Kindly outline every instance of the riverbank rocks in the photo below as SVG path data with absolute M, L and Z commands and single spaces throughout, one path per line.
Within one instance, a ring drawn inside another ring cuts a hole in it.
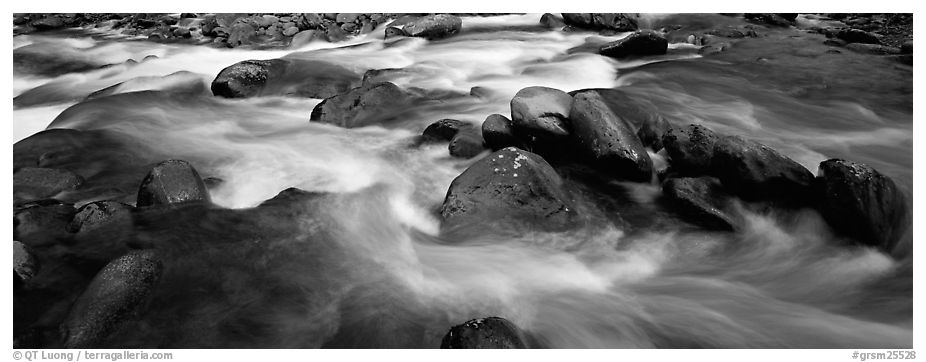
M 62 192 L 75 190 L 79 188 L 84 182 L 83 178 L 76 174 L 67 170 L 63 169 L 32 167 L 24 167 L 16 171 L 13 176 L 13 188 L 14 198 L 20 200 L 34 200 L 52 197 Z
M 381 123 L 392 119 L 406 110 L 408 104 L 412 101 L 414 97 L 391 82 L 383 82 L 363 86 L 352 89 L 348 92 L 327 98 L 317 105 L 311 113 L 310 120 L 313 121 L 332 124 L 347 128 L 361 127 Z
M 503 318 L 497 317 L 489 317 L 471 320 L 451 328 L 441 341 L 441 349 L 524 349 L 529 347 L 523 332 L 511 322 Z
M 612 111 L 598 93 L 592 90 L 578 92 L 573 96 L 574 100 L 569 115 L 571 122 L 572 132 L 580 150 L 588 157 L 587 163 L 610 175 L 623 179 L 642 182 L 648 182 L 652 179 L 653 164 L 646 150 L 630 124 L 624 119 Z
M 68 316 L 61 326 L 65 348 L 100 348 L 102 343 L 115 327 L 145 302 L 159 281 L 163 267 L 162 261 L 150 250 L 132 252 L 112 261 L 97 274 L 71 308 Z
M 487 147 L 494 151 L 513 146 L 514 147 L 522 148 L 520 140 L 514 134 L 512 128 L 512 121 L 503 115 L 499 114 L 493 114 L 488 116 L 481 126 L 482 136 Z
M 597 30 L 611 30 L 621 32 L 633 31 L 638 29 L 637 20 L 638 16 L 632 14 L 616 13 L 563 13 L 563 20 L 565 24 L 578 28 Z
M 451 141 L 461 130 L 468 128 L 472 128 L 472 124 L 454 119 L 441 119 L 429 125 L 422 133 L 422 139 L 427 142 Z
M 452 36 L 461 31 L 462 27 L 462 21 L 459 17 L 448 14 L 437 14 L 417 17 L 409 16 L 401 18 L 390 24 L 391 27 L 401 30 L 404 35 L 412 37 L 419 37 L 431 40 L 443 39 Z
M 726 203 L 730 196 L 724 192 L 721 183 L 714 177 L 700 177 L 698 178 L 672 178 L 667 180 L 662 187 L 664 199 L 681 214 L 693 223 L 713 230 L 733 230 L 735 224 L 731 216 L 723 210 Z
M 205 185 L 198 172 L 188 162 L 181 160 L 167 160 L 153 167 L 142 182 L 139 189 L 136 203 L 138 207 L 198 202 L 209 203 L 210 197 Z
M 359 74 L 337 65 L 321 61 L 294 59 L 273 59 L 269 60 L 248 60 L 237 63 L 223 69 L 212 82 L 211 88 L 214 95 L 229 98 L 242 98 L 260 96 L 292 96 L 312 98 L 327 98 L 345 92 L 358 85 L 361 79 Z
M 806 203 L 814 178 L 813 174 L 802 165 L 782 155 L 773 149 L 757 142 L 751 141 L 738 136 L 727 136 L 715 144 L 713 159 L 711 163 L 714 175 L 719 178 L 725 187 L 733 193 L 746 199 L 759 199 L 788 200 Z
M 563 188 L 563 181 L 548 163 L 538 155 L 512 147 L 507 147 L 479 160 L 468 168 L 451 183 L 440 211 L 444 222 L 442 229 L 451 229 L 458 226 L 474 226 L 483 228 L 488 221 L 501 223 L 503 227 L 516 227 L 522 224 L 548 231 L 564 230 L 572 226 L 576 217 L 576 212 L 571 205 Z
M 451 140 L 448 146 L 449 154 L 454 157 L 468 159 L 476 156 L 485 150 L 483 139 L 478 130 L 472 127 L 468 127 L 457 132 Z
M 666 54 L 668 47 L 668 40 L 661 34 L 651 30 L 640 30 L 631 34 L 624 38 L 604 45 L 599 48 L 599 54 L 614 58 L 624 58 L 634 56 L 642 56 L 661 55 Z
M 522 89 L 516 93 L 510 102 L 511 114 L 511 125 L 515 134 L 530 146 L 546 150 L 554 149 L 562 143 L 570 136 L 569 113 L 574 99 L 568 94 L 560 90 L 548 87 L 535 86 Z
M 717 141 L 718 137 L 714 132 L 701 125 L 692 124 L 686 127 L 678 128 L 672 127 L 662 136 L 662 143 L 670 158 L 673 171 L 686 175 L 700 175 L 710 169 L 714 151 L 714 147 Z
M 840 159 L 829 159 L 820 164 L 815 189 L 818 199 L 819 208 L 823 216 L 836 231 L 853 238 L 863 244 L 878 247 L 890 251 L 906 230 L 903 227 L 907 212 L 905 197 L 890 178 L 866 165 Z

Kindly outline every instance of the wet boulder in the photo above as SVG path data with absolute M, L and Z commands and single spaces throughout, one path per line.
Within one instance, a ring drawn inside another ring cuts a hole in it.
M 74 233 L 88 233 L 111 225 L 118 226 L 124 226 L 131 225 L 132 221 L 132 213 L 133 207 L 129 205 L 114 201 L 96 201 L 85 205 L 79 208 L 67 227 L 68 231 Z
M 13 191 L 15 199 L 24 200 L 34 200 L 52 197 L 62 192 L 70 191 L 78 189 L 84 182 L 83 178 L 76 174 L 64 169 L 29 167 L 24 167 L 16 171 L 13 176 Z
M 686 127 L 678 128 L 672 127 L 662 136 L 662 144 L 670 158 L 670 162 L 674 171 L 684 175 L 703 175 L 710 169 L 715 147 L 718 137 L 713 131 L 700 125 L 692 124 Z
M 614 58 L 622 58 L 636 56 L 642 56 L 661 55 L 666 54 L 668 46 L 668 40 L 661 34 L 651 30 L 639 30 L 619 40 L 602 45 L 599 49 L 599 54 Z
M 13 238 L 31 246 L 49 245 L 58 241 L 68 239 L 70 235 L 66 227 L 76 212 L 72 204 L 64 203 L 50 199 L 19 204 L 14 207 L 14 223 Z
M 515 325 L 506 319 L 498 317 L 489 317 L 471 320 L 451 328 L 442 340 L 440 348 L 445 349 L 522 349 L 529 348 L 525 334 Z
M 725 136 L 715 144 L 711 166 L 712 174 L 719 178 L 725 187 L 733 193 L 746 199 L 755 199 L 806 202 L 814 179 L 813 174 L 803 166 L 789 158 L 782 155 L 773 149 L 757 142 L 751 141 L 738 136 Z
M 390 25 L 401 30 L 404 35 L 412 37 L 419 37 L 431 40 L 446 38 L 456 34 L 462 29 L 462 21 L 459 17 L 448 14 L 437 14 L 417 17 L 412 17 L 397 20 Z
M 31 24 L 35 29 L 40 31 L 45 30 L 50 30 L 57 29 L 65 27 L 65 23 L 63 19 L 56 15 L 49 15 L 34 21 Z
M 122 322 L 146 302 L 153 289 L 156 287 L 162 273 L 163 263 L 152 250 L 131 252 L 112 261 L 97 274 L 71 308 L 67 317 L 61 326 L 65 348 L 99 348 L 112 331 Z
M 30 247 L 18 241 L 13 241 L 13 272 L 19 282 L 27 282 L 38 274 L 40 266 L 38 261 Z
M 619 13 L 562 13 L 565 24 L 578 28 L 597 30 L 611 30 L 621 32 L 625 32 L 637 30 L 638 26 L 636 16 L 631 14 Z
M 648 147 L 657 152 L 663 148 L 662 138 L 672 127 L 668 121 L 660 115 L 651 114 L 645 118 L 637 131 L 637 134 L 644 146 Z
M 468 159 L 474 157 L 482 152 L 485 148 L 482 136 L 479 133 L 479 131 L 471 127 L 460 130 L 454 135 L 448 146 L 449 154 L 454 157 Z
M 281 61 L 275 60 L 248 60 L 237 63 L 223 69 L 212 82 L 211 88 L 214 95 L 229 98 L 245 98 L 259 95 L 262 89 L 266 83 L 272 67 L 281 67 Z
M 652 179 L 653 164 L 645 148 L 629 123 L 619 115 L 615 114 L 607 105 L 600 94 L 594 91 L 583 91 L 575 94 L 573 103 L 569 115 L 573 135 L 581 152 L 585 153 L 586 162 L 602 171 L 618 178 L 642 182 L 648 182 Z
M 508 147 L 493 153 L 479 160 L 468 168 L 451 183 L 440 211 L 444 223 L 441 228 L 447 230 L 457 227 L 475 226 L 483 228 L 487 221 L 498 222 L 501 227 L 517 227 L 523 224 L 548 231 L 564 230 L 573 226 L 577 215 L 563 188 L 563 180 L 544 159 L 535 154 L 512 147 Z
M 295 59 L 274 59 L 270 60 L 249 60 L 240 62 L 223 69 L 214 80 L 211 87 L 214 95 L 229 98 L 242 98 L 260 96 L 292 96 L 312 98 L 327 98 L 347 91 L 360 83 L 360 76 L 356 73 L 338 65 L 322 61 Z
M 310 119 L 313 121 L 332 124 L 347 128 L 361 127 L 381 123 L 392 119 L 404 112 L 410 102 L 414 99 L 412 95 L 389 81 L 361 86 L 342 94 L 326 98 L 313 109 Z
M 482 136 L 487 147 L 494 151 L 513 146 L 521 148 L 521 141 L 514 135 L 512 127 L 512 121 L 503 115 L 497 114 L 493 114 L 488 116 L 481 126 Z
M 429 125 L 422 133 L 422 139 L 429 142 L 450 141 L 463 129 L 472 128 L 471 124 L 463 121 L 452 119 L 441 119 Z
M 553 29 L 557 29 L 561 28 L 566 25 L 562 18 L 556 16 L 550 13 L 545 13 L 541 16 L 540 23 L 541 25 L 547 28 Z
M 570 137 L 568 119 L 573 100 L 570 95 L 560 90 L 547 87 L 534 86 L 521 89 L 510 101 L 512 128 L 515 133 L 533 147 L 544 149 L 554 148 Z
M 881 44 L 881 41 L 878 36 L 873 33 L 858 29 L 848 28 L 839 31 L 835 33 L 835 37 L 848 43 L 877 44 Z
M 668 204 L 693 223 L 713 230 L 733 230 L 735 224 L 732 217 L 724 210 L 725 205 L 730 196 L 723 191 L 723 187 L 717 178 L 707 176 L 696 178 L 670 178 L 662 185 L 663 195 Z
M 863 244 L 878 247 L 890 251 L 905 231 L 904 224 L 908 212 L 905 197 L 893 181 L 876 170 L 866 165 L 840 159 L 832 159 L 821 162 L 815 186 L 815 192 L 821 214 L 836 231 L 853 238 Z
M 180 160 L 169 160 L 161 163 L 152 168 L 142 182 L 138 192 L 136 207 L 185 203 L 210 203 L 210 197 L 203 181 L 198 172 L 188 162 Z

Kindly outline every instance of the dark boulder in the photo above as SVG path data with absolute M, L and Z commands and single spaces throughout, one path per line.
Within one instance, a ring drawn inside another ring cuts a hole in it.
M 485 150 L 483 139 L 478 130 L 472 127 L 468 127 L 457 132 L 451 140 L 448 146 L 449 154 L 454 157 L 468 159 L 476 156 Z
M 560 18 L 550 13 L 546 13 L 541 16 L 540 23 L 544 27 L 552 29 L 556 29 L 561 28 L 566 25 L 562 18 Z
M 745 19 L 752 22 L 776 26 L 784 27 L 791 26 L 793 22 L 784 17 L 779 14 L 769 13 L 747 13 L 743 15 Z
M 133 207 L 129 205 L 113 201 L 97 201 L 85 205 L 78 209 L 76 214 L 67 227 L 68 231 L 74 233 L 87 233 L 111 225 L 121 225 L 119 226 L 131 225 L 132 221 L 132 213 Z
M 55 15 L 48 15 L 40 19 L 33 21 L 31 24 L 35 29 L 40 31 L 45 30 L 51 30 L 60 28 L 65 27 L 65 23 L 59 16 Z
M 156 286 L 162 273 L 163 264 L 152 250 L 132 252 L 112 261 L 96 275 L 83 293 L 75 302 L 61 326 L 65 348 L 99 348 L 112 331 L 143 304 Z
M 468 128 L 473 128 L 472 124 L 466 122 L 453 119 L 442 119 L 433 123 L 426 127 L 422 134 L 422 140 L 432 142 L 441 141 L 451 141 L 457 133 L 463 129 Z
M 913 40 L 907 40 L 909 41 L 905 41 L 900 47 L 900 50 L 901 54 L 913 54 Z
M 409 103 L 413 100 L 413 96 L 392 83 L 387 82 L 366 85 L 352 89 L 348 92 L 327 98 L 317 105 L 311 113 L 311 121 L 333 124 L 347 128 L 362 127 L 391 120 L 405 111 Z
M 462 28 L 462 20 L 457 16 L 446 14 L 437 14 L 411 18 L 401 22 L 398 20 L 390 25 L 397 27 L 401 26 L 402 32 L 407 36 L 425 38 L 431 40 L 446 38 L 458 33 Z
M 847 43 L 880 44 L 881 44 L 879 37 L 872 33 L 863 30 L 850 28 L 848 29 L 844 29 L 836 32 L 835 37 L 844 41 Z
M 312 98 L 327 98 L 347 91 L 359 84 L 360 76 L 356 73 L 338 65 L 322 61 L 284 58 L 268 60 L 249 60 L 240 62 L 223 69 L 214 80 L 211 87 L 214 95 L 230 98 L 239 98 L 261 96 L 292 96 Z
M 723 210 L 729 196 L 723 190 L 721 183 L 714 177 L 700 177 L 698 178 L 671 178 L 662 185 L 663 196 L 669 204 L 675 208 L 679 213 L 688 218 L 691 222 L 707 228 L 718 230 L 733 230 L 735 225 L 731 216 Z
M 845 48 L 858 53 L 880 55 L 896 55 L 901 53 L 899 48 L 882 45 L 878 44 L 856 43 L 850 43 L 845 46 Z
M 252 25 L 244 23 L 235 23 L 228 31 L 228 38 L 226 42 L 227 46 L 232 47 L 236 47 L 244 45 L 249 45 L 255 43 L 257 40 L 257 34 L 256 30 Z
M 638 29 L 637 21 L 635 16 L 631 14 L 617 13 L 562 13 L 565 24 L 578 28 L 598 30 L 611 30 L 621 32 L 633 31 Z
M 557 89 L 537 86 L 520 89 L 510 102 L 512 126 L 514 133 L 524 140 L 532 147 L 544 149 L 551 149 L 560 144 L 570 136 L 568 119 L 573 100 L 569 94 Z
M 142 182 L 138 193 L 136 206 L 140 207 L 195 202 L 210 203 L 210 197 L 205 185 L 198 172 L 186 161 L 178 160 L 167 160 L 153 167 Z
M 30 247 L 18 241 L 13 241 L 13 272 L 20 282 L 27 282 L 37 275 L 40 269 L 40 265 L 38 261 Z
M 563 187 L 563 180 L 544 159 L 535 154 L 512 147 L 508 147 L 479 160 L 468 168 L 451 183 L 440 211 L 445 223 L 441 227 L 446 230 L 459 226 L 486 227 L 486 222 L 498 222 L 500 227 L 518 227 L 522 222 L 531 227 L 549 231 L 562 230 L 572 227 L 577 215 L 570 205 Z
M 751 141 L 738 136 L 726 136 L 717 142 L 714 148 L 714 155 L 711 164 L 713 174 L 717 176 L 728 190 L 746 199 L 757 199 L 788 200 L 806 203 L 814 178 L 813 174 L 803 166 L 771 148 L 757 142 Z
M 452 327 L 444 337 L 441 343 L 441 349 L 523 349 L 528 348 L 527 338 L 521 330 L 508 320 L 498 317 L 489 317 L 470 320 L 462 324 Z
M 500 114 L 493 114 L 488 116 L 482 125 L 481 129 L 483 138 L 486 146 L 492 150 L 495 151 L 508 147 L 522 147 L 519 139 L 514 135 L 512 127 L 512 121 Z
M 50 199 L 15 205 L 14 210 L 14 221 L 13 238 L 31 246 L 38 246 L 50 244 L 70 237 L 66 228 L 76 211 L 73 205 Z
M 644 119 L 637 132 L 637 134 L 641 142 L 644 146 L 649 147 L 655 152 L 657 152 L 663 148 L 662 138 L 672 127 L 670 123 L 660 115 L 650 114 Z
M 84 182 L 83 178 L 76 174 L 64 169 L 25 167 L 16 171 L 13 176 L 13 190 L 14 198 L 20 200 L 34 200 L 52 197 L 62 192 L 75 190 L 79 188 Z
M 572 132 L 580 150 L 589 158 L 587 163 L 613 176 L 624 179 L 643 182 L 648 182 L 652 179 L 653 164 L 645 148 L 629 123 L 610 109 L 597 91 L 583 91 L 575 94 L 569 117 L 571 121 Z
M 273 67 L 278 68 L 282 67 L 282 61 L 275 60 L 248 60 L 237 63 L 223 69 L 212 82 L 211 89 L 214 95 L 229 98 L 245 98 L 259 95 L 265 84 Z
M 622 39 L 602 45 L 599 49 L 599 54 L 614 58 L 622 58 L 636 56 L 663 55 L 667 53 L 668 41 L 664 36 L 652 30 L 641 30 L 633 33 Z
M 674 171 L 684 175 L 703 175 L 710 169 L 715 147 L 718 137 L 714 132 L 700 125 L 693 124 L 683 128 L 672 127 L 662 136 L 662 143 L 670 158 L 670 162 Z
M 836 231 L 853 238 L 862 244 L 874 246 L 890 251 L 906 230 L 904 226 L 908 212 L 904 195 L 890 178 L 866 165 L 839 159 L 829 159 L 820 164 L 815 189 L 821 214 Z

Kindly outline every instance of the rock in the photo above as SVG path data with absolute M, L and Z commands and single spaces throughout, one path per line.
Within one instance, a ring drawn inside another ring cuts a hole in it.
M 360 34 L 366 34 L 370 33 L 374 30 L 375 26 L 373 22 L 369 20 L 364 20 L 361 25 Z
M 30 25 L 39 31 L 47 30 L 51 30 L 61 28 L 65 26 L 64 22 L 61 18 L 56 15 L 50 15 L 34 21 Z
M 793 22 L 778 14 L 768 13 L 747 13 L 743 15 L 745 19 L 753 22 L 760 23 L 777 26 L 785 27 L 789 26 L 793 24 Z
M 679 213 L 687 217 L 694 223 L 710 229 L 721 230 L 733 230 L 735 225 L 732 217 L 723 211 L 724 205 L 730 196 L 723 191 L 721 183 L 715 178 L 711 177 L 701 177 L 697 178 L 671 178 L 662 185 L 663 195 L 668 203 L 675 207 Z
M 30 246 L 41 246 L 51 244 L 70 237 L 66 227 L 76 212 L 72 204 L 63 203 L 56 200 L 49 199 L 19 204 L 14 207 L 14 219 L 13 238 Z
M 285 29 L 282 34 L 285 36 L 292 36 L 296 35 L 299 31 L 299 30 L 296 26 L 292 26 Z
M 336 22 L 340 24 L 345 23 L 352 23 L 356 21 L 361 14 L 359 13 L 339 13 L 336 17 Z
M 493 114 L 488 116 L 481 126 L 481 130 L 485 145 L 493 151 L 496 151 L 508 147 L 521 147 L 521 142 L 514 134 L 512 129 L 511 120 L 504 116 L 499 114 Z
M 83 293 L 75 302 L 61 327 L 63 334 L 65 348 L 99 348 L 112 331 L 143 304 L 156 286 L 162 273 L 163 264 L 152 250 L 132 252 L 112 261 L 96 275 Z
M 282 61 L 274 59 L 275 60 L 248 60 L 236 63 L 223 69 L 212 82 L 211 89 L 214 95 L 229 98 L 244 98 L 259 95 L 266 83 L 272 68 L 278 68 L 282 67 Z
M 642 144 L 656 152 L 657 152 L 663 148 L 662 137 L 672 128 L 671 124 L 660 115 L 650 114 L 643 122 L 638 129 L 637 134 Z
M 67 170 L 50 168 L 24 167 L 16 171 L 13 176 L 13 190 L 14 198 L 22 200 L 31 200 L 42 199 L 52 197 L 62 192 L 74 190 L 78 189 L 84 182 L 83 178 L 76 174 Z
M 187 28 L 177 28 L 173 31 L 173 35 L 176 37 L 189 38 L 192 36 L 190 30 Z
M 274 24 L 279 22 L 279 18 L 277 16 L 271 15 L 261 15 L 263 16 L 257 18 L 256 21 L 257 25 L 264 28 L 268 27 Z
M 13 269 L 14 275 L 18 277 L 21 282 L 27 282 L 38 274 L 40 267 L 38 260 L 35 256 L 31 248 L 18 241 L 13 240 Z
M 257 35 L 254 27 L 249 24 L 241 23 L 235 23 L 229 30 L 227 43 L 229 47 L 234 47 L 251 44 L 255 41 Z
M 345 32 L 348 33 L 354 33 L 357 29 L 357 24 L 353 23 L 346 23 L 341 25 L 341 29 Z
M 68 231 L 74 233 L 86 233 L 112 224 L 123 225 L 131 225 L 132 221 L 132 213 L 133 207 L 129 205 L 114 201 L 97 201 L 85 205 L 78 209 L 76 214 L 67 227 Z
M 546 13 L 541 16 L 540 23 L 541 25 L 547 28 L 553 29 L 557 29 L 561 28 L 565 26 L 565 22 L 560 18 L 550 13 Z
M 345 32 L 342 28 L 334 23 L 330 23 L 325 27 L 325 32 L 328 42 L 338 42 L 346 40 L 348 38 L 349 34 Z
M 673 170 L 683 175 L 702 175 L 710 169 L 718 136 L 712 131 L 702 126 L 693 124 L 683 128 L 670 128 L 662 138 L 662 143 L 670 158 Z
M 198 18 L 198 14 L 194 13 L 181 13 L 180 18 L 183 19 L 194 18 Z
M 317 60 L 291 59 L 272 59 L 270 60 L 247 60 L 232 65 L 222 70 L 212 83 L 211 88 L 214 95 L 230 98 L 239 98 L 259 96 L 271 96 L 276 95 L 315 98 L 327 98 L 348 91 L 359 83 L 361 77 L 352 71 L 340 66 Z
M 418 17 L 404 24 L 402 29 L 406 36 L 425 38 L 431 40 L 446 38 L 456 34 L 462 29 L 462 20 L 457 16 L 446 14 L 437 14 Z
M 305 18 L 305 23 L 306 29 L 314 29 L 318 27 L 318 26 L 322 24 L 322 18 L 319 14 L 311 13 L 302 13 L 304 20 Z
M 845 29 L 838 31 L 835 35 L 836 38 L 843 40 L 848 43 L 878 44 L 882 44 L 880 40 L 875 34 L 857 29 L 851 29 Z
M 855 52 L 866 54 L 883 55 L 895 55 L 900 53 L 900 50 L 898 48 L 881 45 L 877 44 L 855 43 L 850 43 L 844 47 Z
M 876 170 L 866 165 L 840 159 L 831 159 L 821 162 L 815 186 L 820 211 L 825 220 L 838 232 L 855 239 L 862 244 L 878 247 L 887 251 L 891 251 L 905 231 L 904 226 L 908 211 L 904 195 L 890 178 L 881 174 Z
M 467 127 L 457 132 L 448 145 L 449 154 L 454 157 L 468 159 L 474 157 L 482 152 L 485 148 L 483 143 L 483 139 L 478 130 L 471 127 Z
M 412 100 L 412 96 L 391 82 L 383 82 L 363 86 L 352 89 L 345 93 L 330 97 L 324 100 L 313 109 L 311 116 L 311 121 L 333 124 L 347 128 L 361 127 L 380 123 L 392 119 L 406 110 L 406 106 Z
M 470 320 L 460 325 L 452 327 L 444 337 L 441 343 L 441 349 L 522 349 L 529 347 L 524 333 L 516 326 L 508 320 L 498 317 L 490 317 Z
M 599 48 L 599 53 L 602 55 L 615 58 L 622 58 L 632 56 L 638 56 L 661 55 L 667 53 L 668 42 L 664 36 L 652 30 L 641 30 L 633 33 L 624 38 L 604 45 Z
M 844 47 L 847 43 L 843 40 L 833 38 L 835 39 L 828 39 L 824 40 L 823 44 L 829 46 Z
M 512 147 L 507 147 L 479 160 L 468 168 L 451 183 L 440 211 L 443 221 L 442 230 L 452 230 L 457 228 L 476 227 L 483 229 L 492 226 L 516 228 L 525 224 L 533 229 L 552 231 L 569 229 L 575 223 L 576 212 L 570 205 L 563 187 L 563 181 L 548 163 L 538 155 Z
M 406 34 L 401 28 L 395 27 L 387 27 L 385 30 L 385 37 L 388 38 L 402 36 L 406 36 Z
M 136 205 L 138 207 L 197 202 L 210 203 L 210 198 L 208 192 L 198 172 L 186 161 L 178 160 L 168 160 L 156 165 L 143 180 L 139 189 Z
M 431 124 L 423 131 L 422 136 L 425 141 L 450 141 L 460 130 L 473 127 L 470 123 L 452 119 L 442 119 Z
M 594 91 L 580 91 L 573 96 L 574 100 L 569 115 L 571 122 L 573 136 L 578 142 L 578 148 L 588 156 L 587 163 L 613 176 L 624 179 L 642 182 L 648 182 L 652 179 L 653 163 L 640 140 L 628 122 L 620 116 L 612 112 L 600 95 Z
M 308 44 L 313 41 L 316 37 L 316 30 L 304 30 L 294 35 L 290 43 L 290 48 L 295 48 L 303 46 Z
M 560 90 L 546 87 L 533 86 L 522 89 L 513 97 L 510 103 L 512 126 L 514 133 L 534 147 L 546 149 L 552 149 L 559 145 L 570 136 L 569 115 L 573 100 L 570 95 Z
M 909 40 L 907 41 L 906 41 L 901 45 L 900 50 L 901 54 L 913 54 L 913 40 Z
M 630 14 L 618 13 L 562 13 L 564 24 L 579 28 L 597 30 L 611 30 L 621 32 L 636 31 L 638 28 L 636 17 Z
M 727 190 L 746 199 L 751 199 L 795 201 L 799 203 L 807 202 L 807 198 L 814 179 L 813 174 L 800 164 L 780 154 L 773 149 L 759 143 L 736 136 L 725 136 L 714 145 L 713 158 L 711 164 L 712 174 L 719 178 Z

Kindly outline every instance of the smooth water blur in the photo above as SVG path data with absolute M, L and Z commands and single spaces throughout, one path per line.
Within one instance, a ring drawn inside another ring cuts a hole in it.
M 331 221 L 331 245 L 305 239 L 319 230 L 310 219 L 287 227 L 286 236 L 260 237 L 257 252 L 203 249 L 167 262 L 169 273 L 188 275 L 191 279 L 167 277 L 160 296 L 177 304 L 156 308 L 136 330 L 115 341 L 144 347 L 145 334 L 160 335 L 161 346 L 302 347 L 369 345 L 435 348 L 450 325 L 495 314 L 508 318 L 551 347 L 909 348 L 912 344 L 912 253 L 896 258 L 874 249 L 844 246 L 812 209 L 790 213 L 741 211 L 746 227 L 735 233 L 704 232 L 674 221 L 664 213 L 652 213 L 671 227 L 647 229 L 612 222 L 566 233 L 530 233 L 518 236 L 466 235 L 450 241 L 439 235 L 439 218 L 435 213 L 451 181 L 473 161 L 450 158 L 444 144 L 413 146 L 416 137 L 430 122 L 451 117 L 478 125 L 491 113 L 509 114 L 509 99 L 522 87 L 541 85 L 566 90 L 619 87 L 647 103 L 675 124 L 702 123 L 719 132 L 741 134 L 772 146 L 815 172 L 818 162 L 834 156 L 868 163 L 894 179 L 908 195 L 912 194 L 912 102 L 883 103 L 879 97 L 913 98 L 900 84 L 893 94 L 873 96 L 848 86 L 847 94 L 814 87 L 814 77 L 804 77 L 801 89 L 783 89 L 774 73 L 755 79 L 750 72 L 789 71 L 789 67 L 758 69 L 737 63 L 737 57 L 754 59 L 749 48 L 726 58 L 702 59 L 686 51 L 631 64 L 571 49 L 593 41 L 621 38 L 541 29 L 538 14 L 464 19 L 464 33 L 436 43 L 420 39 L 383 40 L 382 29 L 344 44 L 313 43 L 293 50 L 229 50 L 178 44 L 168 45 L 114 38 L 70 38 L 36 35 L 14 37 L 14 47 L 58 52 L 60 60 L 113 66 L 54 76 L 14 71 L 14 92 L 21 104 L 14 109 L 14 142 L 45 128 L 110 129 L 132 136 L 134 142 L 192 162 L 202 176 L 223 180 L 210 193 L 217 206 L 250 209 L 289 187 L 335 194 L 318 212 Z M 221 69 L 238 61 L 281 57 L 329 61 L 362 74 L 367 69 L 404 68 L 395 84 L 452 96 L 412 109 L 406 120 L 351 130 L 307 121 L 318 100 L 280 97 L 229 100 L 211 96 L 208 86 Z M 175 226 L 190 239 L 232 240 L 255 231 L 207 220 Z M 646 209 L 653 209 L 660 189 L 652 185 L 613 183 Z M 225 299 L 183 294 L 197 278 L 215 278 Z M 258 293 L 258 285 L 273 285 L 274 298 Z M 84 102 L 92 93 L 119 84 L 107 94 Z M 478 96 L 470 96 L 471 87 L 482 87 Z M 220 322 L 235 317 L 232 328 Z

